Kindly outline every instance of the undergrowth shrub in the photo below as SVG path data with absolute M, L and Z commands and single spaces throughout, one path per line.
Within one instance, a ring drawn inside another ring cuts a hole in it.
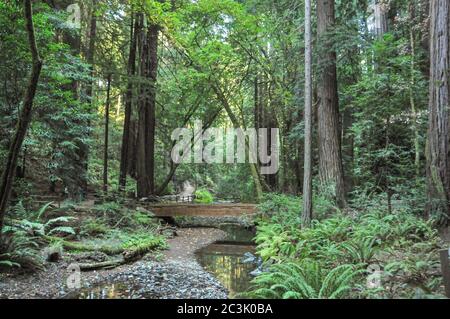
M 295 299 L 335 299 L 348 297 L 352 288 L 354 279 L 362 272 L 352 265 L 341 265 L 331 270 L 323 269 L 320 263 L 309 259 L 305 259 L 298 263 L 291 262 L 272 266 L 269 272 L 264 273 L 256 278 L 253 282 L 258 288 L 249 294 L 250 296 L 260 298 Z
M 44 259 L 41 255 L 39 249 L 39 238 L 31 236 L 25 231 L 16 227 L 4 226 L 2 232 L 0 239 L 0 268 L 10 268 L 17 267 L 29 271 L 43 270 L 44 266 Z
M 352 297 L 363 298 L 368 297 L 412 297 L 417 294 L 417 288 L 427 295 L 441 293 L 442 279 L 439 272 L 439 250 L 442 244 L 437 231 L 433 226 L 433 221 L 428 221 L 406 210 L 402 205 L 390 215 L 379 205 L 374 204 L 370 210 L 363 211 L 358 209 L 356 214 L 351 216 L 336 211 L 331 217 L 313 221 L 311 228 L 302 230 L 300 222 L 300 201 L 293 197 L 281 195 L 270 195 L 260 206 L 261 215 L 257 222 L 257 234 L 255 239 L 257 246 L 257 252 L 262 258 L 266 269 L 271 270 L 256 278 L 253 290 L 254 294 L 282 298 L 318 298 L 320 289 L 314 289 L 308 294 L 279 287 L 287 282 L 293 287 L 304 287 L 305 283 L 316 282 L 317 273 L 312 272 L 308 267 L 312 259 L 324 273 L 329 273 L 343 265 L 351 265 L 359 275 L 352 277 L 352 288 L 344 291 L 353 293 Z M 369 290 L 366 286 L 367 275 L 361 275 L 372 264 L 378 265 L 384 275 L 384 285 L 390 289 Z M 296 279 L 288 279 L 287 273 L 291 273 Z M 290 264 L 288 268 L 283 267 Z
M 195 201 L 196 203 L 205 204 L 210 204 L 214 202 L 214 198 L 212 194 L 206 189 L 200 189 L 195 192 Z

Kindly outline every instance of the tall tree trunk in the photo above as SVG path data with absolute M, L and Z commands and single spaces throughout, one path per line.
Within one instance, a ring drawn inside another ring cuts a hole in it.
M 1 178 L 0 191 L 0 237 L 3 226 L 4 219 L 10 196 L 15 174 L 19 154 L 29 126 L 32 118 L 32 111 L 34 99 L 36 92 L 42 67 L 42 62 L 38 50 L 36 42 L 34 26 L 33 21 L 32 2 L 31 0 L 23 0 L 25 14 L 26 28 L 30 50 L 32 54 L 32 69 L 28 86 L 23 100 L 23 104 L 16 132 L 10 147 L 5 167 Z
M 155 163 L 154 159 L 155 143 L 156 111 L 156 87 L 158 64 L 158 40 L 159 26 L 152 24 L 147 28 L 143 41 L 141 56 L 141 77 L 147 81 L 143 86 L 141 83 L 141 98 L 139 112 L 138 134 L 137 153 L 137 185 L 139 197 L 145 197 L 155 193 L 155 186 L 154 175 Z
M 130 153 L 132 149 L 131 120 L 133 112 L 132 113 L 133 101 L 133 90 L 134 86 L 133 83 L 136 72 L 136 63 L 137 41 L 137 37 L 140 33 L 140 29 L 139 18 L 134 16 L 133 13 L 131 22 L 130 47 L 128 66 L 128 81 L 125 105 L 125 114 L 123 134 L 122 143 L 120 168 L 119 187 L 121 191 L 125 190 L 127 175 L 129 171 L 129 165 Z
M 312 207 L 313 207 L 312 198 L 312 52 L 311 29 L 311 0 L 306 0 L 305 3 L 305 116 L 304 120 L 305 124 L 305 135 L 304 158 L 304 174 L 303 197 L 303 203 L 302 226 L 305 227 L 310 227 L 313 216 Z
M 450 62 L 449 64 L 450 6 L 448 0 L 433 0 L 430 5 L 431 16 L 430 37 L 430 79 L 428 143 L 426 152 L 427 156 L 428 204 L 427 210 L 428 216 L 432 215 L 441 217 L 442 222 L 448 223 L 450 212 L 449 202 L 450 198 L 450 158 L 449 153 L 450 149 L 449 132 L 449 74 Z
M 110 100 L 111 86 L 112 76 L 113 75 L 109 74 L 107 80 L 107 93 L 105 109 L 105 121 L 104 150 L 104 154 L 103 177 L 103 192 L 106 194 L 108 191 L 108 159 L 109 151 L 108 153 L 109 143 L 109 124 Z
M 92 113 L 94 109 L 94 76 L 95 70 L 94 66 L 95 60 L 95 52 L 97 37 L 97 17 L 96 13 L 98 0 L 92 0 L 91 6 L 91 15 L 89 33 L 89 37 L 88 46 L 87 50 L 85 54 L 86 61 L 89 65 L 91 78 L 87 84 L 85 92 L 84 102 L 90 105 L 90 112 Z M 79 152 L 81 162 L 84 167 L 84 171 L 86 175 L 88 171 L 89 157 L 89 149 L 88 145 L 82 145 Z M 84 193 L 87 193 L 88 183 L 87 178 L 84 178 L 82 182 L 82 186 Z M 90 128 L 91 124 L 89 121 L 88 125 Z
M 333 50 L 330 37 L 327 33 L 333 29 L 335 22 L 335 10 L 334 1 L 330 0 L 318 0 L 317 4 L 318 16 L 318 36 L 324 39 L 325 46 L 320 55 L 320 64 L 321 72 L 318 87 L 319 102 L 318 119 L 319 141 L 319 169 L 322 186 L 326 192 L 330 194 L 334 199 L 338 207 L 343 208 L 346 206 L 346 199 L 343 175 L 342 156 L 341 152 L 339 114 L 339 106 L 337 86 L 336 54 Z

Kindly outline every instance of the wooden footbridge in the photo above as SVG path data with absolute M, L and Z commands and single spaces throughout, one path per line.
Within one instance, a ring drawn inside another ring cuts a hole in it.
M 145 207 L 159 217 L 195 216 L 202 217 L 221 217 L 251 215 L 256 213 L 256 205 L 250 204 L 196 204 L 184 203 L 172 204 L 169 203 L 165 204 L 147 204 Z
M 187 197 L 177 197 L 174 202 L 160 203 L 145 203 L 144 207 L 152 212 L 159 217 L 178 217 L 182 216 L 191 217 L 234 217 L 257 214 L 257 205 L 253 204 L 231 203 L 198 204 L 194 202 L 196 197 L 190 196 Z

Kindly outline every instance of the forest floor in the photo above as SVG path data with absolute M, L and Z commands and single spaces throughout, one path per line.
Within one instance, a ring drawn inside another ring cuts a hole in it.
M 94 287 L 106 286 L 114 283 L 124 285 L 127 298 L 188 298 L 203 299 L 226 298 L 229 292 L 210 274 L 205 271 L 198 263 L 195 256 L 196 251 L 214 242 L 224 238 L 225 234 L 222 230 L 207 228 L 184 228 L 177 230 L 177 236 L 169 240 L 169 249 L 163 252 L 161 256 L 148 255 L 139 261 L 134 263 L 121 266 L 114 269 L 83 272 L 81 276 L 82 291 L 89 291 Z M 28 299 L 51 298 L 78 298 L 89 297 L 89 294 L 81 294 L 75 291 L 67 291 L 66 282 L 69 274 L 66 268 L 81 257 L 80 254 L 72 254 L 64 253 L 62 260 L 57 263 L 50 263 L 45 270 L 34 274 L 21 274 L 17 273 L 5 274 L 0 274 L 0 298 L 21 298 Z

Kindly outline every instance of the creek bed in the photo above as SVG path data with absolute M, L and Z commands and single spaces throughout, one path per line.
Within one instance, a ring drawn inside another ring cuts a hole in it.
M 216 242 L 204 248 L 197 252 L 197 259 L 204 269 L 214 275 L 229 292 L 229 298 L 239 297 L 239 294 L 247 291 L 250 286 L 250 283 L 253 277 L 250 273 L 256 269 L 255 264 L 242 262 L 246 259 L 245 253 L 249 253 L 254 254 L 255 250 L 255 246 L 252 240 L 254 236 L 254 232 L 238 225 L 229 224 L 220 228 L 229 234 L 226 239 L 221 241 Z
M 228 235 L 223 239 L 212 243 L 197 251 L 190 262 L 184 261 L 175 261 L 139 263 L 127 270 L 89 287 L 67 294 L 64 298 L 77 299 L 157 299 L 176 298 L 211 299 L 234 298 L 240 293 L 244 292 L 249 288 L 252 277 L 250 273 L 256 268 L 256 264 L 244 264 L 245 253 L 254 253 L 255 247 L 252 241 L 254 232 L 236 224 L 224 224 L 220 228 Z

